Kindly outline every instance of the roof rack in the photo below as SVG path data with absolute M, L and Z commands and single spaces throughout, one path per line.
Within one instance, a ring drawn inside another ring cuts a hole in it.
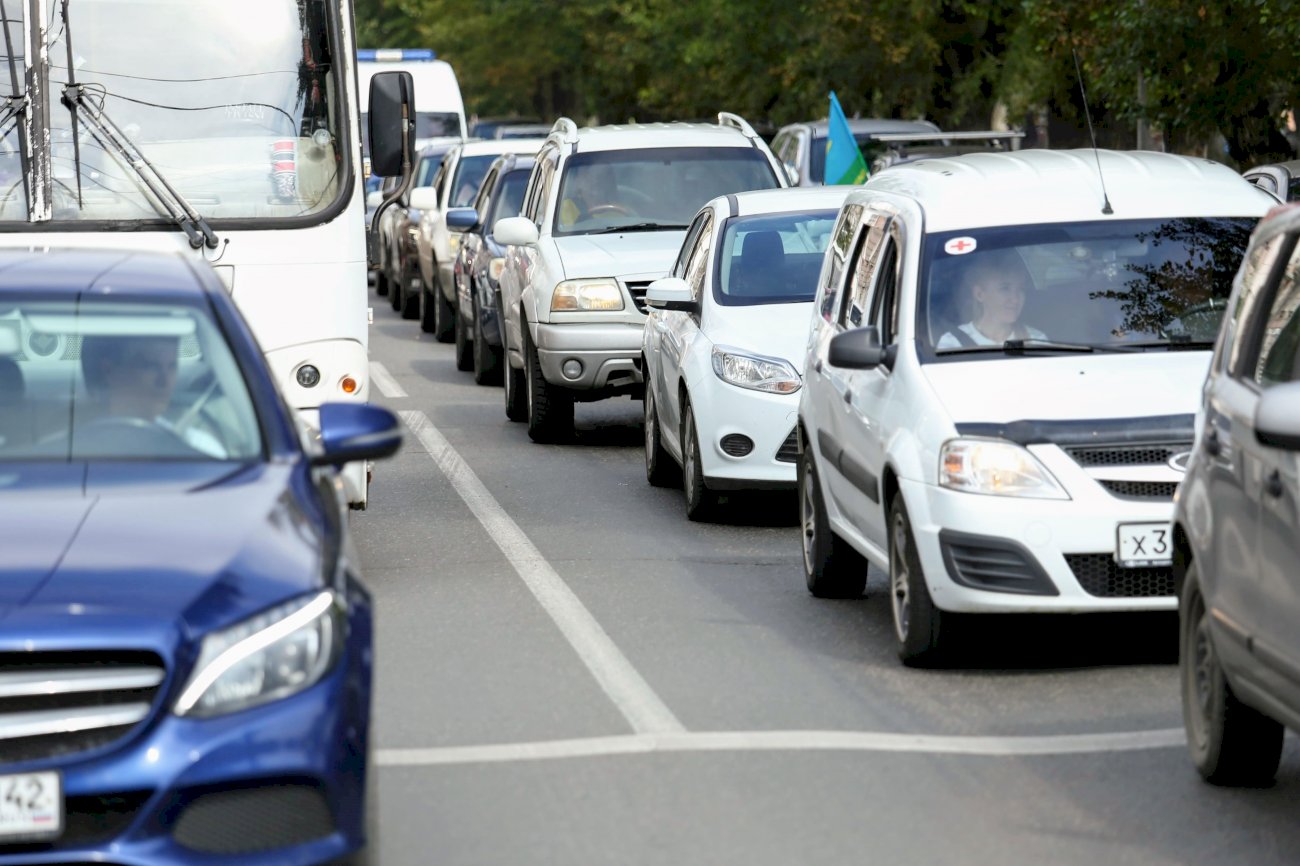
M 1023 131 L 964 131 L 956 132 L 934 131 L 936 132 L 868 133 L 869 138 L 874 141 L 887 142 L 950 141 L 977 141 L 1018 140 L 1026 137 Z
M 556 120 L 547 137 L 558 135 L 563 142 L 570 143 L 578 141 L 578 128 L 576 124 L 572 119 L 562 116 Z
M 719 125 L 735 128 L 737 129 L 748 138 L 755 139 L 759 138 L 759 136 L 748 122 L 740 116 L 732 112 L 720 111 L 717 116 Z

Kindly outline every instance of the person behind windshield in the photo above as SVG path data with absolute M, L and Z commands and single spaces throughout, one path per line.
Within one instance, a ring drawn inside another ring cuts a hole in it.
M 126 423 L 149 423 L 171 432 L 191 447 L 213 457 L 226 457 L 226 450 L 212 433 L 189 425 L 181 429 L 165 414 L 171 405 L 177 382 L 179 342 L 176 336 L 111 336 L 87 335 L 82 341 L 81 360 L 86 388 L 92 407 L 88 424 L 107 423 L 117 419 Z
M 1021 259 L 1013 250 L 978 254 L 962 273 L 960 294 L 968 321 L 942 335 L 935 346 L 939 349 L 1000 345 L 1009 340 L 1046 340 L 1046 334 L 1021 322 L 1020 318 L 1031 283 L 1030 276 Z
M 616 187 L 612 172 L 607 167 L 593 164 L 577 166 L 571 171 L 564 185 L 564 197 L 559 208 L 559 219 L 562 226 L 570 227 L 598 216 L 603 212 L 626 214 L 626 209 L 621 205 L 611 203 L 610 199 Z

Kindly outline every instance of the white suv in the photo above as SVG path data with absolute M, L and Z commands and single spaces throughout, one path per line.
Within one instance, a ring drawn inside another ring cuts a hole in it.
M 513 420 L 526 420 L 533 441 L 552 441 L 572 433 L 574 403 L 621 395 L 641 396 L 643 378 L 640 370 L 645 288 L 669 270 L 693 215 L 706 201 L 719 195 L 785 186 L 785 174 L 759 136 L 741 118 L 722 112 L 717 125 L 675 123 L 579 128 L 568 118 L 559 119 L 537 156 L 521 216 L 498 221 L 494 238 L 508 247 L 500 283 L 504 330 L 506 413 Z
M 932 660 L 943 643 L 945 617 L 953 612 L 1066 612 L 1174 609 L 1170 520 L 1213 340 L 1252 228 L 1274 201 L 1221 164 L 1163 154 L 1032 150 L 1006 155 L 970 155 L 890 168 L 846 200 L 822 268 L 800 406 L 800 477 L 805 577 L 815 596 L 857 595 L 863 591 L 867 562 L 887 571 L 899 654 L 907 664 Z

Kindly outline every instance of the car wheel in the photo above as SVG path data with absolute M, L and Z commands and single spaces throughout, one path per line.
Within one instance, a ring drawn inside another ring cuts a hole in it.
M 503 341 L 506 345 L 507 350 L 503 355 L 504 396 L 506 416 L 510 421 L 521 422 L 527 420 L 527 411 L 525 377 L 525 372 L 521 369 L 516 369 L 510 364 L 508 349 L 508 334 L 503 324 Z M 521 326 L 526 328 L 526 323 Z
M 662 444 L 662 432 L 657 415 L 657 408 L 652 387 L 647 386 L 643 395 L 644 418 L 644 444 L 647 483 L 657 487 L 668 487 L 675 486 L 681 482 L 681 474 L 678 466 Z
M 1233 693 L 1217 656 L 1210 630 L 1210 618 L 1198 580 L 1197 565 L 1193 560 L 1188 569 L 1180 602 L 1180 682 L 1184 719 L 1189 747 L 1196 768 L 1207 781 L 1218 785 L 1265 786 L 1273 781 L 1280 763 L 1284 732 L 1283 725 L 1241 702 Z
M 800 521 L 802 529 L 802 551 L 807 588 L 812 595 L 821 598 L 855 598 L 861 596 L 866 586 L 868 567 L 866 560 L 846 542 L 834 533 L 830 526 L 813 453 L 805 448 L 798 464 L 797 472 L 800 495 Z
M 434 309 L 434 326 L 433 335 L 438 342 L 447 343 L 452 342 L 454 337 L 454 312 L 443 291 L 439 277 L 435 277 L 431 293 Z
M 572 396 L 562 389 L 547 382 L 542 373 L 537 350 L 526 330 L 523 336 L 525 352 L 525 389 L 526 393 L 528 434 L 534 442 L 543 443 L 555 442 L 572 434 L 574 414 L 574 402 Z
M 476 301 L 473 307 L 473 337 L 472 344 L 474 379 L 478 385 L 491 385 L 500 384 L 502 377 L 501 366 L 503 362 L 500 350 L 488 345 L 483 333 L 480 309 Z
M 406 290 L 400 279 L 393 279 L 390 277 L 387 281 L 389 285 L 388 296 L 391 308 L 396 312 L 401 312 L 403 308 L 403 296 Z
M 422 278 L 418 302 L 418 316 L 421 332 L 433 334 L 436 328 L 435 311 L 431 289 L 425 285 Z
M 708 521 L 717 509 L 717 494 L 707 488 L 703 474 L 698 437 L 692 409 L 688 400 L 684 400 L 682 410 L 684 418 L 682 440 L 684 459 L 682 468 L 683 488 L 688 519 L 695 521 Z
M 901 493 L 894 496 L 889 509 L 889 576 L 891 605 L 899 658 L 908 666 L 920 666 L 933 663 L 939 659 L 942 612 L 934 605 L 924 578 L 906 506 Z
M 408 320 L 416 319 L 419 315 L 420 295 L 422 291 L 421 281 L 418 277 L 412 278 L 403 276 L 400 309 L 401 318 Z
M 454 329 L 455 361 L 457 369 L 461 371 L 468 371 L 473 369 L 472 345 L 466 330 L 466 324 L 463 317 L 458 310 L 455 316 Z
M 382 297 L 387 295 L 389 290 L 387 278 L 382 270 L 375 271 L 375 280 L 376 294 Z

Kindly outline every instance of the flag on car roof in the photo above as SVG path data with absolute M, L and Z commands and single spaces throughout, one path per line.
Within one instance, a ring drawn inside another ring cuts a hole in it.
M 865 183 L 869 173 L 864 159 L 849 128 L 846 117 L 834 91 L 830 95 L 830 105 L 824 179 L 826 185 L 853 185 Z

